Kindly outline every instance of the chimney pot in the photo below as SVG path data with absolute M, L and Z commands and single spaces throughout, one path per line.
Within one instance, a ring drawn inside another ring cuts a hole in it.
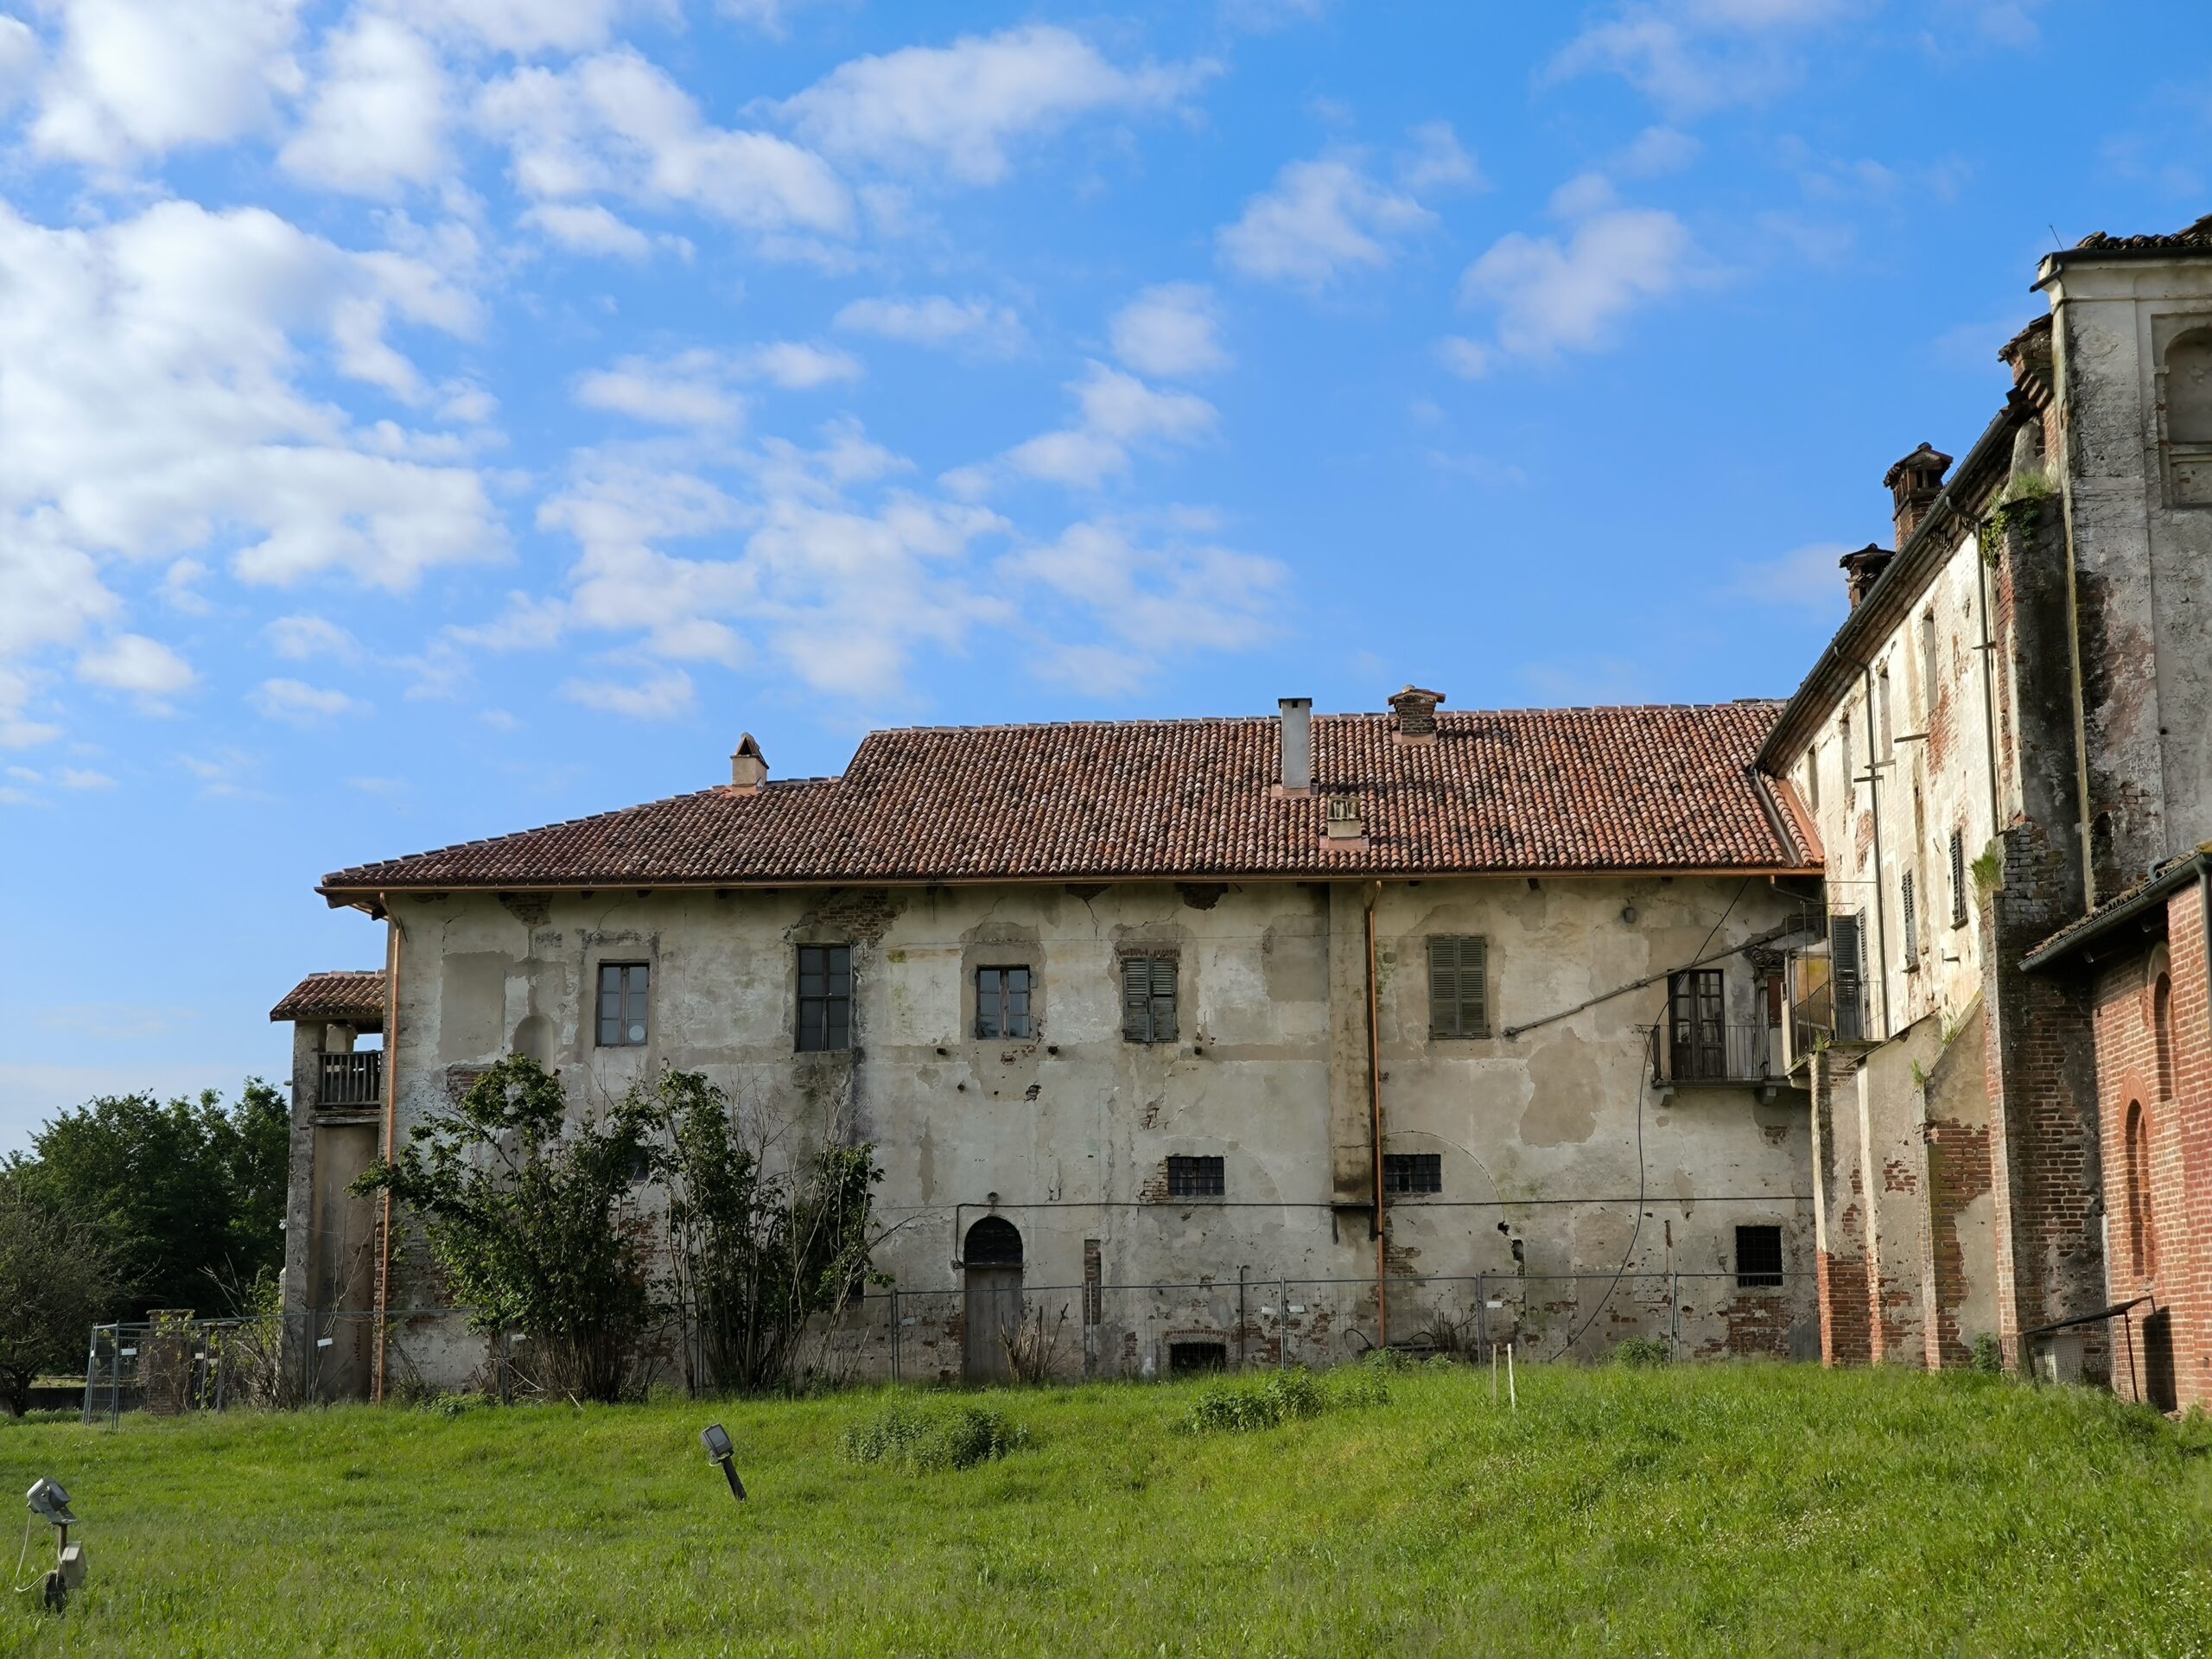
M 756 794 L 767 775 L 767 764 L 759 746 L 750 733 L 741 734 L 741 741 L 731 758 L 732 784 L 737 793 Z
M 1435 709 L 1446 700 L 1445 694 L 1408 684 L 1388 700 L 1396 719 L 1396 741 L 1410 745 L 1433 744 L 1436 734 Z
M 1866 547 L 1842 556 L 1839 563 L 1847 574 L 1851 607 L 1855 610 L 1895 556 L 1895 550 L 1871 543 Z
M 1884 484 L 1892 492 L 1896 549 L 1902 550 L 1942 492 L 1944 475 L 1953 459 L 1924 442 L 1916 449 L 1892 465 L 1885 476 Z
M 1311 715 L 1312 698 L 1280 698 L 1280 775 L 1276 791 L 1285 797 L 1303 797 L 1310 793 L 1313 780 Z

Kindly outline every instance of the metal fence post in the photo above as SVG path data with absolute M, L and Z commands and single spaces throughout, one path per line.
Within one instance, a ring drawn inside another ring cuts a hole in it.
M 1287 1298 L 1287 1280 L 1279 1280 L 1279 1370 L 1287 1369 L 1290 1334 L 1290 1311 Z
M 890 1315 L 892 1328 L 892 1378 L 894 1384 L 902 1382 L 902 1344 L 899 1305 L 899 1291 L 894 1284 L 890 1292 Z

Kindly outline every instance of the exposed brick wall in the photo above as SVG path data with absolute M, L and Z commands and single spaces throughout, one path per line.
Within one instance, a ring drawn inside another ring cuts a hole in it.
M 2168 906 L 2172 1077 L 2167 1135 L 2171 1160 L 2157 1166 L 2153 1179 L 2162 1216 L 2177 1223 L 2162 1273 L 2185 1273 L 2187 1278 L 2174 1284 L 2176 1390 L 2180 1407 L 2212 1406 L 2212 964 L 2209 964 L 2205 889 L 2194 885 L 2174 894 Z
M 1991 1190 L 1990 1136 L 1986 1124 L 1963 1124 L 1930 1119 L 1926 1130 L 1926 1161 L 1929 1173 L 1928 1224 L 1923 1233 L 1923 1270 L 1929 1313 L 1923 1328 L 1926 1363 L 1929 1369 L 1957 1369 L 1970 1363 L 1972 1333 L 1961 1329 L 1961 1309 L 1967 1294 L 1967 1263 L 1961 1234 L 1961 1220 L 1968 1206 Z
M 1872 1363 L 1866 1265 L 1862 1257 L 1841 1257 L 1823 1250 L 1817 1257 L 1818 1298 L 1821 1312 L 1821 1351 L 1823 1365 L 1829 1367 Z
M 1821 1319 L 1822 1362 L 1827 1366 L 1870 1363 L 1871 1347 L 1863 1185 L 1860 1177 L 1860 1136 L 1849 1122 L 1857 1114 L 1836 1111 L 1838 1096 L 1849 1097 L 1855 1090 L 1855 1073 L 1837 1050 L 1815 1052 L 1808 1065 L 1813 1128 L 1816 1224 L 1816 1297 Z

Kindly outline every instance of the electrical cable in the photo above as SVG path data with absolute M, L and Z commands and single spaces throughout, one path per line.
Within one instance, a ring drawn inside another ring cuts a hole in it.
M 1640 1235 L 1648 1188 L 1648 1166 L 1644 1154 L 1644 1107 L 1649 1078 L 1649 1068 L 1640 1067 L 1636 1119 L 1636 1141 L 1638 1172 L 1638 1193 L 1630 1238 L 1607 1289 L 1579 1328 L 1571 1334 L 1554 1358 L 1564 1358 L 1609 1304 L 1633 1256 Z M 1751 882 L 1747 876 L 1692 959 L 1701 959 Z
M 22 1572 L 24 1561 L 28 1559 L 29 1545 L 36 1525 L 37 1516 L 34 1514 L 27 1519 L 25 1533 L 16 1567 L 10 1574 L 11 1580 Z M 38 1586 L 46 1577 L 46 1570 L 41 1569 L 27 1582 L 11 1585 L 11 1593 L 22 1593 Z

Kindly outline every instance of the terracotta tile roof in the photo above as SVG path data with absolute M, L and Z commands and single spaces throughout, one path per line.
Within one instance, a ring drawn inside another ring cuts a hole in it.
M 270 1013 L 271 1021 L 323 1020 L 381 1021 L 385 1005 L 385 974 L 380 970 L 334 970 L 310 974 L 284 996 Z
M 1315 716 L 1313 798 L 1274 799 L 1280 739 L 1275 718 L 1206 719 L 877 731 L 865 738 L 842 778 L 768 783 L 753 794 L 722 787 L 558 824 L 333 873 L 321 888 L 335 901 L 392 888 L 1099 879 L 1711 869 L 1761 871 L 1817 868 L 1819 855 L 1750 769 L 1781 705 L 1765 701 L 1711 705 L 1441 713 L 1433 746 L 1399 745 L 1389 715 Z M 1323 839 L 1325 795 L 1357 796 L 1366 843 L 1332 846 Z
M 2212 215 L 2207 215 L 2180 232 L 2117 237 L 2099 231 L 2082 238 L 2071 251 L 2107 254 L 2139 254 L 2154 255 L 2177 252 L 2212 252 Z

